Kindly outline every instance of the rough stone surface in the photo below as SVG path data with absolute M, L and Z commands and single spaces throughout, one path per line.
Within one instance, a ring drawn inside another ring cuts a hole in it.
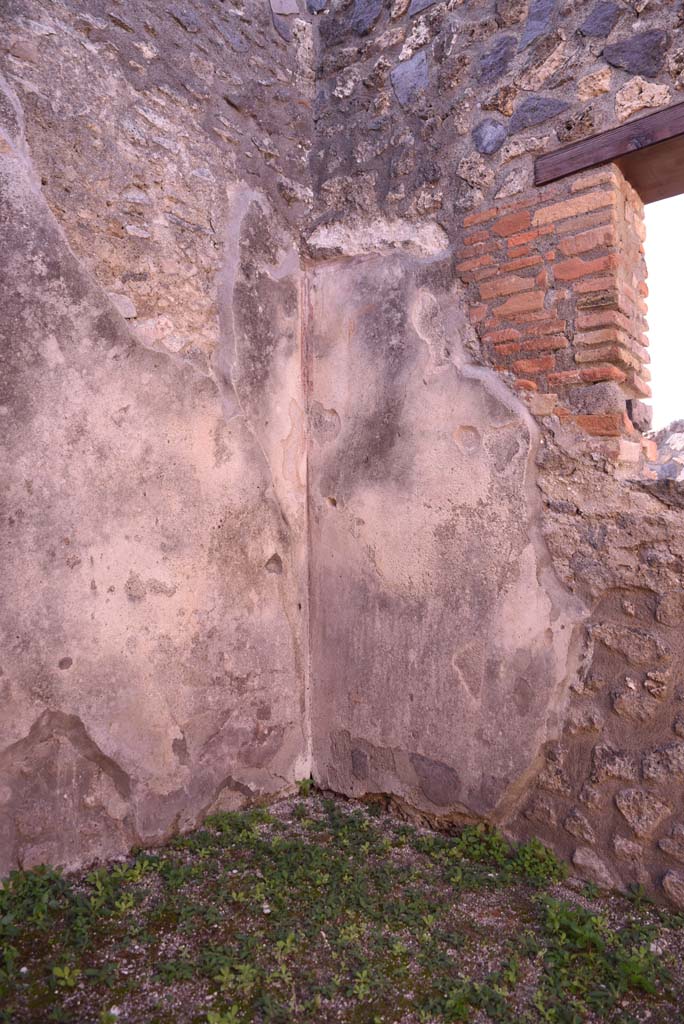
M 656 780 L 663 780 L 680 779 L 684 777 L 684 744 L 675 742 L 653 750 L 644 757 L 642 767 L 645 779 Z
M 557 7 L 557 0 L 530 0 L 528 16 L 520 42 L 519 49 L 524 49 L 549 32 L 553 24 Z
M 620 791 L 616 794 L 615 801 L 619 811 L 631 827 L 636 835 L 643 838 L 649 837 L 670 814 L 670 807 L 655 797 L 653 793 L 638 789 L 626 789 Z
M 420 13 L 433 5 L 438 0 L 411 0 L 408 12 L 410 17 Z
M 625 39 L 605 47 L 604 56 L 608 63 L 616 67 L 624 69 L 632 74 L 645 76 L 651 78 L 656 76 L 664 64 L 669 40 L 666 32 L 658 29 L 637 33 Z
M 574 853 L 572 859 L 573 866 L 577 869 L 578 873 L 603 889 L 610 890 L 616 887 L 615 877 L 611 870 L 593 850 L 585 847 L 578 847 Z
M 569 103 L 554 97 L 535 96 L 526 98 L 517 107 L 510 121 L 510 131 L 515 133 L 547 121 L 568 109 Z
M 505 126 L 492 119 L 485 119 L 476 126 L 473 130 L 473 140 L 476 148 L 481 154 L 490 155 L 496 152 L 503 144 L 507 136 L 507 130 Z
M 615 111 L 617 118 L 621 122 L 644 110 L 668 105 L 671 99 L 671 92 L 667 85 L 659 85 L 647 82 L 644 78 L 637 76 L 624 85 L 617 93 L 615 99 Z
M 515 36 L 505 35 L 499 37 L 489 51 L 482 55 L 479 66 L 479 76 L 482 82 L 487 83 L 494 82 L 506 72 L 513 58 L 516 46 Z
M 427 57 L 425 51 L 420 51 L 408 60 L 400 64 L 391 71 L 391 79 L 395 94 L 400 104 L 405 107 L 411 106 L 428 86 L 428 70 Z
M 579 80 L 577 87 L 578 99 L 582 102 L 595 98 L 610 91 L 612 78 L 612 73 L 610 68 L 603 68 L 601 70 L 585 76 Z
M 619 20 L 621 11 L 619 6 L 611 0 L 601 0 L 594 7 L 579 29 L 584 36 L 604 38 L 609 35 Z
M 370 31 L 382 12 L 383 3 L 382 0 L 354 0 L 354 7 L 351 22 L 352 29 L 359 35 L 365 35 Z
M 684 825 L 675 823 L 670 834 L 660 839 L 658 844 L 659 848 L 669 856 L 678 861 L 684 862 Z
M 680 910 L 684 910 L 684 876 L 680 873 L 672 871 L 668 871 L 663 878 L 662 884 L 665 892 L 668 897 Z

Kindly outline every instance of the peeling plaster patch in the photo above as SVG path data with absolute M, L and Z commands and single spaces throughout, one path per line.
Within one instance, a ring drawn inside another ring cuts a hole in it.
M 320 258 L 342 255 L 347 256 L 358 256 L 381 253 L 394 250 L 421 257 L 431 257 L 443 255 L 450 247 L 447 233 L 436 222 L 423 222 L 415 224 L 401 220 L 376 217 L 369 220 L 359 218 L 345 222 L 320 226 L 309 236 L 308 243 L 313 253 Z

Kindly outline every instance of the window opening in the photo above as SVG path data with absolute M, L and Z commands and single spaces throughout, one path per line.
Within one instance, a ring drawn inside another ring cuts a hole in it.
M 648 306 L 649 344 L 652 397 L 652 431 L 658 447 L 657 470 L 659 477 L 684 480 L 684 323 L 682 267 L 679 249 L 684 232 L 684 195 L 677 196 L 648 204 L 645 209 L 646 233 L 645 248 L 649 289 Z

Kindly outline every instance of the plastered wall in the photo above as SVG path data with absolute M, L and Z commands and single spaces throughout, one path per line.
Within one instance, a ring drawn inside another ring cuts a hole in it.
M 681 627 L 683 618 L 680 502 L 673 490 L 645 474 L 648 372 L 640 201 L 614 168 L 535 190 L 533 156 L 674 101 L 683 83 L 682 13 L 679 4 L 526 0 L 288 0 L 170 4 L 13 1 L 3 8 L 0 162 L 4 265 L 0 283 L 3 547 L 0 760 L 0 866 L 83 863 L 192 826 L 209 809 L 271 798 L 311 772 L 319 784 L 356 797 L 379 796 L 429 821 L 493 820 L 514 836 L 539 835 L 595 882 L 623 886 L 635 881 L 684 906 Z

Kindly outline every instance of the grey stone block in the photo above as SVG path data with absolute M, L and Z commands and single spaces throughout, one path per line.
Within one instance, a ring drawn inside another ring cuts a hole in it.
M 624 69 L 631 73 L 655 78 L 663 65 L 669 40 L 667 32 L 660 30 L 651 30 L 637 34 L 605 47 L 603 55 L 607 62 L 616 67 Z
M 398 101 L 404 107 L 410 106 L 415 100 L 421 91 L 427 88 L 429 77 L 426 51 L 422 50 L 405 62 L 399 64 L 391 71 L 391 82 Z
M 544 122 L 568 109 L 568 103 L 552 97 L 532 96 L 522 102 L 515 111 L 510 121 L 510 131 L 514 133 Z
M 507 130 L 504 125 L 490 118 L 488 118 L 479 123 L 473 130 L 472 135 L 475 146 L 479 153 L 490 155 L 494 153 L 501 147 L 507 136 Z

